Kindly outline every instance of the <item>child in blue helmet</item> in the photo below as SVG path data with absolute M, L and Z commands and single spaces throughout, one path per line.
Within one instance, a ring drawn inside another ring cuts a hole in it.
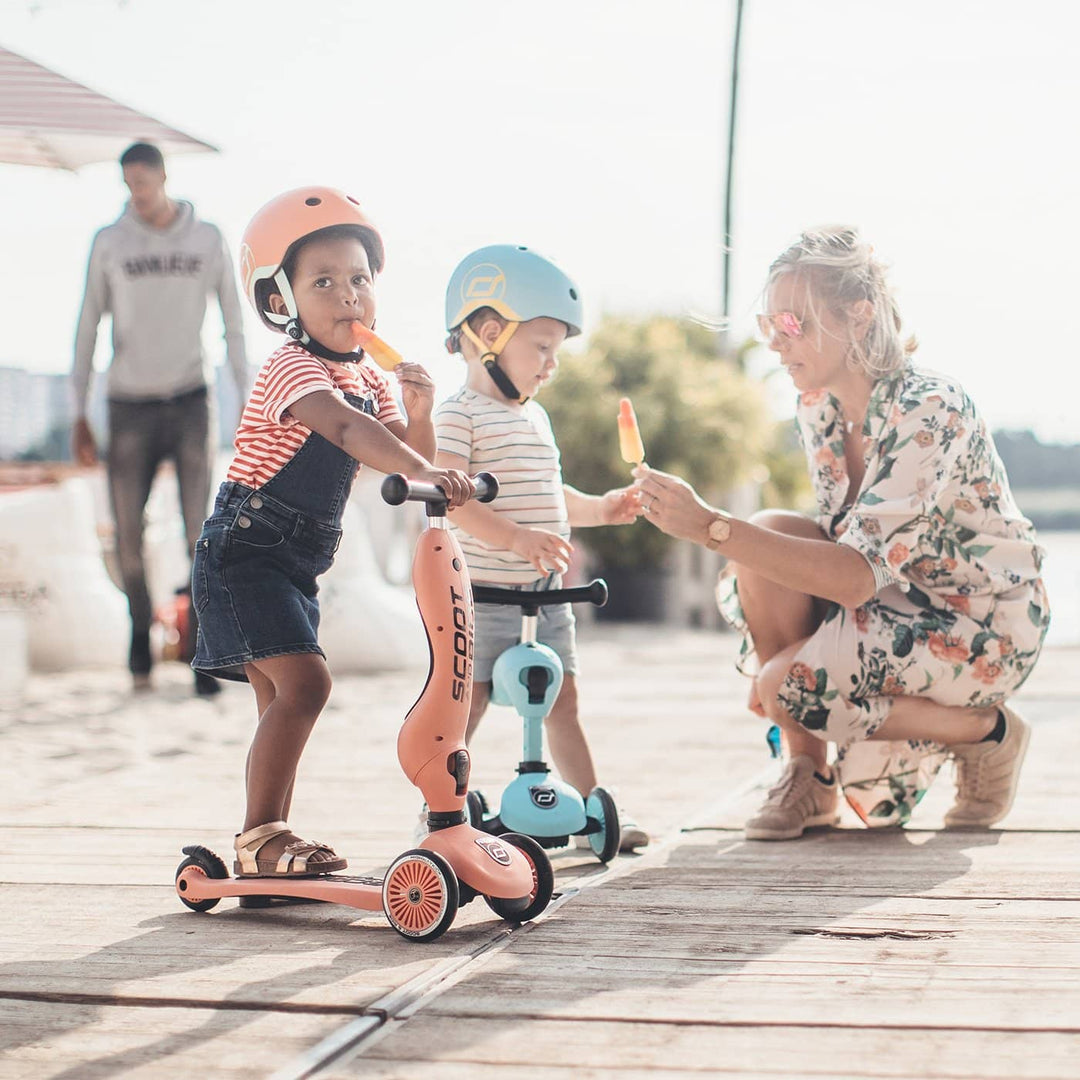
M 493 472 L 500 480 L 500 496 L 491 504 L 456 507 L 449 517 L 463 549 L 473 582 L 536 591 L 558 588 L 571 560 L 570 528 L 633 523 L 639 512 L 639 500 L 634 488 L 617 488 L 601 496 L 586 495 L 563 482 L 559 452 L 546 411 L 532 398 L 557 372 L 557 353 L 564 340 L 581 332 L 582 306 L 576 286 L 555 264 L 525 246 L 495 245 L 475 250 L 458 265 L 448 286 L 446 305 L 447 350 L 464 355 L 468 368 L 464 386 L 441 405 L 435 415 L 439 467 Z M 570 604 L 541 607 L 537 638 L 558 653 L 565 670 L 562 688 L 545 723 L 552 760 L 563 778 L 585 796 L 598 784 L 592 757 L 578 714 L 575 618 Z M 480 604 L 476 606 L 473 695 L 467 735 L 470 739 L 489 703 L 494 662 L 499 654 L 519 640 L 520 611 L 512 607 Z M 649 836 L 632 821 L 622 820 L 620 850 L 647 845 Z

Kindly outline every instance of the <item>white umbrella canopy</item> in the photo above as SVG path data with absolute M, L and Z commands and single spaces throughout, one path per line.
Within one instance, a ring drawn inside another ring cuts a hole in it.
M 138 140 L 155 144 L 166 155 L 187 152 L 217 151 L 215 147 L 180 132 L 0 46 L 0 162 L 74 170 L 88 163 L 117 160 L 125 148 Z

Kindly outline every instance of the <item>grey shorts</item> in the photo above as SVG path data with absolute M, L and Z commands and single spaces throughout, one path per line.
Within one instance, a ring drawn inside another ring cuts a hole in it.
M 520 607 L 476 603 L 473 676 L 475 682 L 489 682 L 492 678 L 494 663 L 500 654 L 520 641 L 522 617 Z M 562 662 L 565 674 L 577 676 L 578 672 L 576 649 L 575 618 L 570 603 L 540 607 L 537 626 L 537 639 L 554 650 Z M 528 584 L 504 587 L 527 592 L 543 591 L 562 587 L 561 575 L 553 574 L 548 577 Z

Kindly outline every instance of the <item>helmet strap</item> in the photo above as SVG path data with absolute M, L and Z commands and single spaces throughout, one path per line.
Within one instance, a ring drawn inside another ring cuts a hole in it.
M 360 363 L 364 358 L 365 354 L 362 349 L 345 353 L 340 353 L 328 348 L 309 335 L 305 334 L 306 340 L 303 344 L 303 348 L 322 359 L 340 363 Z
M 510 378 L 498 365 L 499 356 L 521 323 L 512 321 L 507 323 L 498 337 L 490 347 L 481 339 L 467 322 L 463 322 L 460 327 L 460 332 L 481 350 L 481 361 L 495 385 L 508 398 L 522 404 L 528 401 L 528 397 L 523 396 Z
M 286 308 L 286 314 L 279 314 L 270 310 L 264 310 L 262 313 L 266 320 L 281 328 L 289 337 L 301 344 L 307 344 L 308 337 L 301 324 L 293 292 L 287 276 L 283 269 L 279 269 L 273 276 L 272 280 L 283 300 Z
M 364 357 L 363 350 L 340 353 L 328 348 L 309 335 L 300 319 L 291 285 L 283 269 L 279 269 L 273 277 L 273 281 L 284 301 L 288 314 L 280 314 L 270 311 L 263 311 L 267 320 L 280 327 L 289 337 L 314 355 L 322 359 L 340 363 L 359 363 Z

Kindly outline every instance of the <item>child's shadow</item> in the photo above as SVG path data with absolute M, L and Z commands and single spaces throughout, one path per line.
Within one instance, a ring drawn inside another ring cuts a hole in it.
M 104 1008 L 149 1006 L 196 1010 L 200 1023 L 88 1060 L 81 1060 L 53 1076 L 53 1080 L 88 1080 L 115 1076 L 150 1061 L 162 1061 L 201 1042 L 224 1039 L 242 1047 L 247 1036 L 235 1034 L 269 1012 L 335 1013 L 341 1024 L 329 1019 L 326 1027 L 333 1029 L 364 1013 L 363 999 L 382 996 L 395 971 L 408 961 L 435 961 L 461 952 L 465 941 L 490 937 L 492 923 L 487 922 L 421 947 L 403 940 L 378 912 L 363 912 L 335 905 L 314 904 L 267 911 L 243 911 L 226 899 L 220 911 L 204 915 L 181 911 L 141 921 L 143 933 L 108 945 L 75 960 L 17 962 L 0 965 L 0 987 L 10 988 L 1 1007 L 25 1009 L 28 998 L 44 1019 L 31 1025 L 0 1023 L 0 1053 L 26 1046 L 42 1047 L 100 1022 Z M 252 957 L 259 972 L 278 967 L 274 959 L 306 951 L 313 953 L 313 962 L 306 968 L 286 960 L 278 973 L 246 981 L 221 998 L 198 974 L 201 970 Z M 313 991 L 371 972 L 355 989 L 334 995 L 311 995 Z M 126 983 L 144 987 L 149 979 L 158 982 L 151 997 L 127 996 Z M 72 974 L 77 971 L 79 988 L 93 986 L 96 993 L 85 996 L 72 992 Z M 287 1029 L 290 1017 L 283 1014 L 280 1025 Z

